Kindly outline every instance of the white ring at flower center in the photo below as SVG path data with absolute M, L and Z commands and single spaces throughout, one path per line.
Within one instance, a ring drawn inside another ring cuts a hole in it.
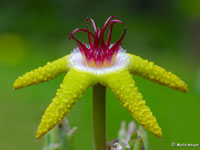
M 78 48 L 76 48 L 71 54 L 69 59 L 70 63 L 69 62 L 70 67 L 83 71 L 92 73 L 98 75 L 104 74 L 106 73 L 110 73 L 114 72 L 118 70 L 121 70 L 127 67 L 129 61 L 129 57 L 123 49 L 121 47 L 117 55 L 115 60 L 111 66 L 108 66 L 100 68 L 95 68 L 91 67 L 86 64 L 85 63 L 81 54 Z

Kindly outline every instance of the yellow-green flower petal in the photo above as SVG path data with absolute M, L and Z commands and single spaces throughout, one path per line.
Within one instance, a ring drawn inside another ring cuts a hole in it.
M 54 78 L 55 78 L 62 73 L 67 72 L 69 70 L 68 63 L 69 63 L 67 58 L 69 57 L 68 55 L 52 62 L 48 62 L 45 66 L 41 67 L 38 68 L 32 71 L 26 73 L 22 76 L 18 77 L 18 78 L 14 83 L 14 89 L 17 89 L 29 86 L 34 84 L 38 84 L 39 83 L 48 81 Z
M 57 90 L 56 96 L 52 101 L 52 102 L 46 110 L 45 113 L 42 118 L 41 122 L 39 126 L 36 134 L 36 138 L 38 139 L 40 138 L 57 124 L 62 120 L 65 114 L 71 110 L 73 106 L 86 90 L 88 87 L 93 85 L 95 81 L 94 79 L 95 79 L 93 75 L 85 72 L 74 70 L 76 69 L 71 69 L 67 74 L 64 79 L 62 84 L 60 85 L 60 89 Z
M 167 72 L 164 68 L 160 68 L 162 67 L 156 65 L 152 62 L 150 62 L 147 60 L 142 59 L 141 57 L 130 54 L 128 54 L 130 57 L 130 62 L 129 66 L 128 66 L 131 73 L 134 73 L 143 77 L 154 82 L 168 87 L 173 89 L 178 90 L 185 92 L 189 91 L 188 90 L 187 85 L 178 77 L 172 73 L 171 72 Z
M 162 137 L 162 134 L 161 129 L 158 124 L 155 117 L 153 116 L 151 111 L 148 106 L 145 105 L 145 102 L 142 97 L 141 93 L 138 92 L 138 88 L 135 85 L 135 83 L 131 75 L 127 69 L 120 71 L 112 73 L 105 75 L 102 78 L 102 84 L 103 84 L 109 87 L 111 90 L 120 101 L 123 106 L 128 110 L 138 123 L 139 123 L 145 127 L 143 128 L 145 128 L 160 138 Z

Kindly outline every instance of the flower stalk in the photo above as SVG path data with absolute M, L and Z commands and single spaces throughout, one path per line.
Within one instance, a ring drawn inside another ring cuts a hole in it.
M 103 86 L 99 84 L 98 84 L 94 86 L 93 87 L 93 97 L 92 112 L 93 130 L 93 135 L 95 150 L 106 150 L 106 87 Z

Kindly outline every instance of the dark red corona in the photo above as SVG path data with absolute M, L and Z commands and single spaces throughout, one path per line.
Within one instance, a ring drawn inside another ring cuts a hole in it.
M 115 23 L 119 23 L 124 24 L 124 23 L 114 16 L 110 16 L 106 21 L 102 29 L 101 28 L 97 28 L 95 23 L 93 19 L 91 18 L 87 18 L 86 21 L 86 25 L 87 29 L 82 29 L 78 28 L 76 29 L 70 34 L 69 39 L 71 39 L 71 38 L 76 41 L 77 44 L 84 59 L 88 66 L 97 67 L 97 68 L 112 65 L 121 46 L 123 38 L 124 38 L 126 31 L 126 27 L 124 30 L 123 34 L 119 40 L 111 46 L 110 45 L 112 30 L 113 27 Z M 88 34 L 89 46 L 88 46 L 85 44 L 76 39 L 73 35 L 78 31 L 82 31 L 87 33 Z M 110 25 L 109 31 L 108 33 L 108 37 L 106 42 L 104 42 L 104 34 L 109 25 Z M 91 22 L 94 29 L 94 33 L 90 32 L 88 25 L 89 22 Z

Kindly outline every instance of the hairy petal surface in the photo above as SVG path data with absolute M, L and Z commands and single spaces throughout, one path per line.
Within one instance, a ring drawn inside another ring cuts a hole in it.
M 41 122 L 39 126 L 36 134 L 36 138 L 39 139 L 63 119 L 64 115 L 69 112 L 77 101 L 83 94 L 86 90 L 86 89 L 94 84 L 95 79 L 93 75 L 85 72 L 74 70 L 76 69 L 71 69 L 67 74 L 64 79 L 62 84 L 60 85 L 60 89 L 57 90 L 56 96 L 52 101 L 52 102 L 48 107 L 45 112 L 42 118 Z
M 69 57 L 68 55 L 52 62 L 48 62 L 45 66 L 41 67 L 38 68 L 26 73 L 18 78 L 14 83 L 14 89 L 18 89 L 29 86 L 36 84 L 37 84 L 48 81 L 55 78 L 62 73 L 67 72 L 69 69 L 69 67 L 67 66 L 69 62 L 68 57 Z
M 178 77 L 174 74 L 170 72 L 168 72 L 163 68 L 154 64 L 153 62 L 150 62 L 147 60 L 142 59 L 141 57 L 130 54 L 128 54 L 130 57 L 130 63 L 128 67 L 131 73 L 133 73 L 143 77 L 156 83 L 166 86 L 170 88 L 184 92 L 187 92 L 188 90 L 187 85 Z
M 127 69 L 124 69 L 124 70 L 112 73 L 105 75 L 102 79 L 102 84 L 103 84 L 110 88 L 111 90 L 120 101 L 121 104 L 128 110 L 138 123 L 140 123 L 145 128 L 160 138 L 162 137 L 162 134 L 161 129 L 158 124 L 155 117 L 153 116 L 151 111 L 148 106 L 145 105 L 145 102 L 142 97 L 141 93 L 138 92 L 138 88 L 135 85 L 135 83 L 131 75 Z

